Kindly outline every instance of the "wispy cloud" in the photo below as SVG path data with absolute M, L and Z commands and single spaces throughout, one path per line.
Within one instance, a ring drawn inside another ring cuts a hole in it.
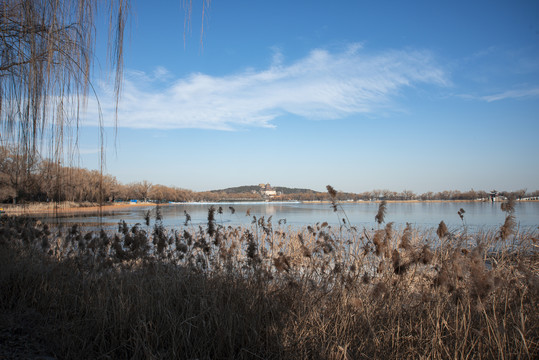
M 539 97 L 539 87 L 535 87 L 537 88 L 533 88 L 514 90 L 509 90 L 501 93 L 485 96 L 480 99 L 490 102 L 504 100 L 509 99 L 526 98 L 535 97 Z
M 131 71 L 125 79 L 119 113 L 119 127 L 168 129 L 179 128 L 195 128 L 229 130 L 253 126 L 272 127 L 274 119 L 285 114 L 291 114 L 308 119 L 336 119 L 355 114 L 371 114 L 382 108 L 390 107 L 394 97 L 401 93 L 403 89 L 416 86 L 421 83 L 445 86 L 449 84 L 446 72 L 437 65 L 430 53 L 425 51 L 390 51 L 374 54 L 365 53 L 360 45 L 353 45 L 341 52 L 332 52 L 320 49 L 313 50 L 305 57 L 289 64 L 284 64 L 282 54 L 276 49 L 271 67 L 261 70 L 248 70 L 226 76 L 214 76 L 198 73 L 173 81 L 167 69 L 159 68 L 152 74 Z M 106 124 L 112 124 L 113 104 L 102 100 Z

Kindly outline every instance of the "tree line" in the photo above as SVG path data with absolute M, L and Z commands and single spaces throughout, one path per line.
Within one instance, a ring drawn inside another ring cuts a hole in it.
M 59 162 L 43 159 L 36 153 L 20 151 L 18 147 L 0 146 L 0 203 L 55 202 L 69 201 L 76 202 L 105 202 L 137 200 L 163 202 L 219 201 L 234 200 L 267 200 L 259 191 L 249 190 L 242 192 L 230 193 L 219 191 L 196 192 L 178 187 L 153 184 L 146 180 L 124 184 L 120 183 L 113 175 L 103 174 L 99 171 L 70 166 L 62 166 Z M 491 192 L 472 190 L 463 192 L 456 190 L 418 194 L 408 190 L 398 192 L 387 190 L 375 190 L 358 193 L 337 192 L 338 201 L 380 200 L 465 200 L 488 199 Z M 328 193 L 309 190 L 306 192 L 287 194 L 269 198 L 273 200 L 330 201 Z M 529 193 L 524 189 L 512 192 L 500 192 L 500 195 L 521 198 L 528 196 L 539 196 L 539 190 Z
M 99 171 L 70 166 L 62 166 L 59 162 L 43 159 L 36 153 L 21 151 L 19 147 L 0 146 L 0 203 L 56 202 L 71 201 L 80 203 L 87 202 L 91 203 L 135 200 L 165 202 L 216 201 L 239 198 L 247 200 L 260 200 L 262 195 L 249 192 L 234 194 L 227 194 L 223 192 L 196 192 L 173 186 L 167 186 L 159 184 L 153 184 L 146 180 L 124 184 L 120 183 L 113 175 L 103 174 Z
M 486 200 L 490 198 L 491 192 L 482 190 L 477 191 L 472 189 L 468 191 L 450 190 L 446 190 L 438 192 L 428 192 L 417 194 L 409 190 L 405 190 L 401 192 L 386 190 L 375 190 L 358 193 L 338 192 L 336 196 L 336 200 L 341 201 L 366 201 L 381 200 L 404 201 L 421 200 L 419 201 L 442 200 L 477 200 L 482 199 Z M 280 197 L 284 200 L 317 201 L 329 201 L 330 197 L 327 193 L 317 192 L 315 193 L 305 193 L 285 195 Z M 533 192 L 529 192 L 525 189 L 514 191 L 502 191 L 498 193 L 499 196 L 508 197 L 513 197 L 517 199 L 521 199 L 527 197 L 535 197 L 539 196 L 539 189 Z

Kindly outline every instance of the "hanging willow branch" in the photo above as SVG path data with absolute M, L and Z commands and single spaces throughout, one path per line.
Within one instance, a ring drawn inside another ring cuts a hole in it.
M 51 152 L 54 157 L 60 156 L 67 140 L 74 138 L 68 136 L 73 125 L 78 126 L 81 112 L 86 105 L 88 92 L 91 87 L 90 81 L 96 30 L 94 24 L 100 12 L 108 11 L 110 25 L 109 38 L 111 66 L 115 74 L 115 98 L 119 99 L 121 87 L 123 56 L 123 35 L 128 12 L 128 0 L 5 0 L 0 5 L 0 139 L 4 143 L 16 144 L 24 153 L 36 153 L 39 141 L 45 138 L 51 142 Z
M 66 149 L 68 156 L 67 161 L 71 162 L 77 148 L 78 134 L 79 120 L 87 103 L 88 93 L 91 88 L 91 71 L 93 63 L 96 31 L 95 22 L 100 12 L 107 11 L 109 15 L 109 55 L 112 70 L 115 74 L 115 98 L 117 107 L 121 87 L 123 60 L 123 37 L 128 11 L 129 0 L 5 0 L 0 3 L 0 146 L 8 146 L 28 158 L 37 155 L 44 145 L 48 148 L 52 169 L 60 167 Z M 104 165 L 103 119 L 99 110 L 101 159 L 101 173 Z M 63 184 L 57 183 L 57 192 L 61 191 Z M 26 176 L 30 174 L 31 169 L 26 168 Z
M 0 147 L 9 146 L 11 152 L 32 158 L 41 152 L 43 147 L 47 147 L 53 170 L 62 167 L 61 161 L 72 162 L 78 146 L 78 132 L 81 116 L 87 105 L 89 95 L 95 96 L 99 108 L 99 101 L 91 83 L 96 33 L 96 20 L 100 17 L 107 19 L 109 24 L 108 55 L 111 71 L 114 75 L 114 99 L 116 107 L 113 123 L 117 124 L 118 108 L 123 76 L 123 48 L 125 28 L 129 12 L 130 0 L 1 0 L 0 5 Z M 104 165 L 104 129 L 101 111 L 97 109 L 99 114 L 101 161 L 101 173 Z M 186 12 L 186 24 L 189 24 L 193 0 L 181 0 Z M 209 6 L 210 0 L 202 0 L 204 22 L 204 9 Z M 58 183 L 59 192 L 63 186 Z M 26 173 L 31 172 L 27 166 Z
M 114 95 L 116 107 L 116 119 L 123 74 L 123 48 L 125 27 L 130 9 L 130 0 L 1 0 L 0 5 L 0 144 L 17 144 L 23 152 L 35 152 L 37 143 L 44 138 L 56 146 L 51 151 L 54 156 L 62 150 L 73 126 L 78 127 L 81 114 L 87 104 L 88 93 L 91 88 L 91 72 L 93 63 L 96 32 L 96 20 L 100 17 L 107 19 L 109 24 L 108 54 L 111 70 L 114 75 Z M 189 32 L 193 0 L 178 0 L 185 11 L 184 35 Z M 200 0 L 202 7 L 202 25 L 211 0 Z M 203 24 L 200 29 L 202 42 Z

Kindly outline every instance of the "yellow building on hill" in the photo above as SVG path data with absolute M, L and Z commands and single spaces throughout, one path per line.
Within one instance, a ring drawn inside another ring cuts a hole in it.
M 277 196 L 277 194 L 276 190 L 273 189 L 269 183 L 265 184 L 259 184 L 261 194 L 266 197 L 270 197 Z

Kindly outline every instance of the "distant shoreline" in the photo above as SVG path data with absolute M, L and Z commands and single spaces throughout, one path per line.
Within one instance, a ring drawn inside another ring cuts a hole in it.
M 490 203 L 493 201 L 487 200 L 464 200 L 466 199 L 458 200 L 443 200 L 386 200 L 387 203 L 438 203 L 442 202 L 453 203 L 466 203 L 479 202 Z M 336 202 L 340 204 L 353 203 L 379 203 L 384 200 L 359 200 L 355 201 L 355 200 L 350 201 L 346 200 Z M 331 201 L 327 200 L 313 200 L 311 201 L 299 201 L 302 203 L 326 203 L 331 204 Z M 517 202 L 539 202 L 539 200 L 517 200 Z M 492 203 L 499 203 L 504 202 L 497 200 Z

